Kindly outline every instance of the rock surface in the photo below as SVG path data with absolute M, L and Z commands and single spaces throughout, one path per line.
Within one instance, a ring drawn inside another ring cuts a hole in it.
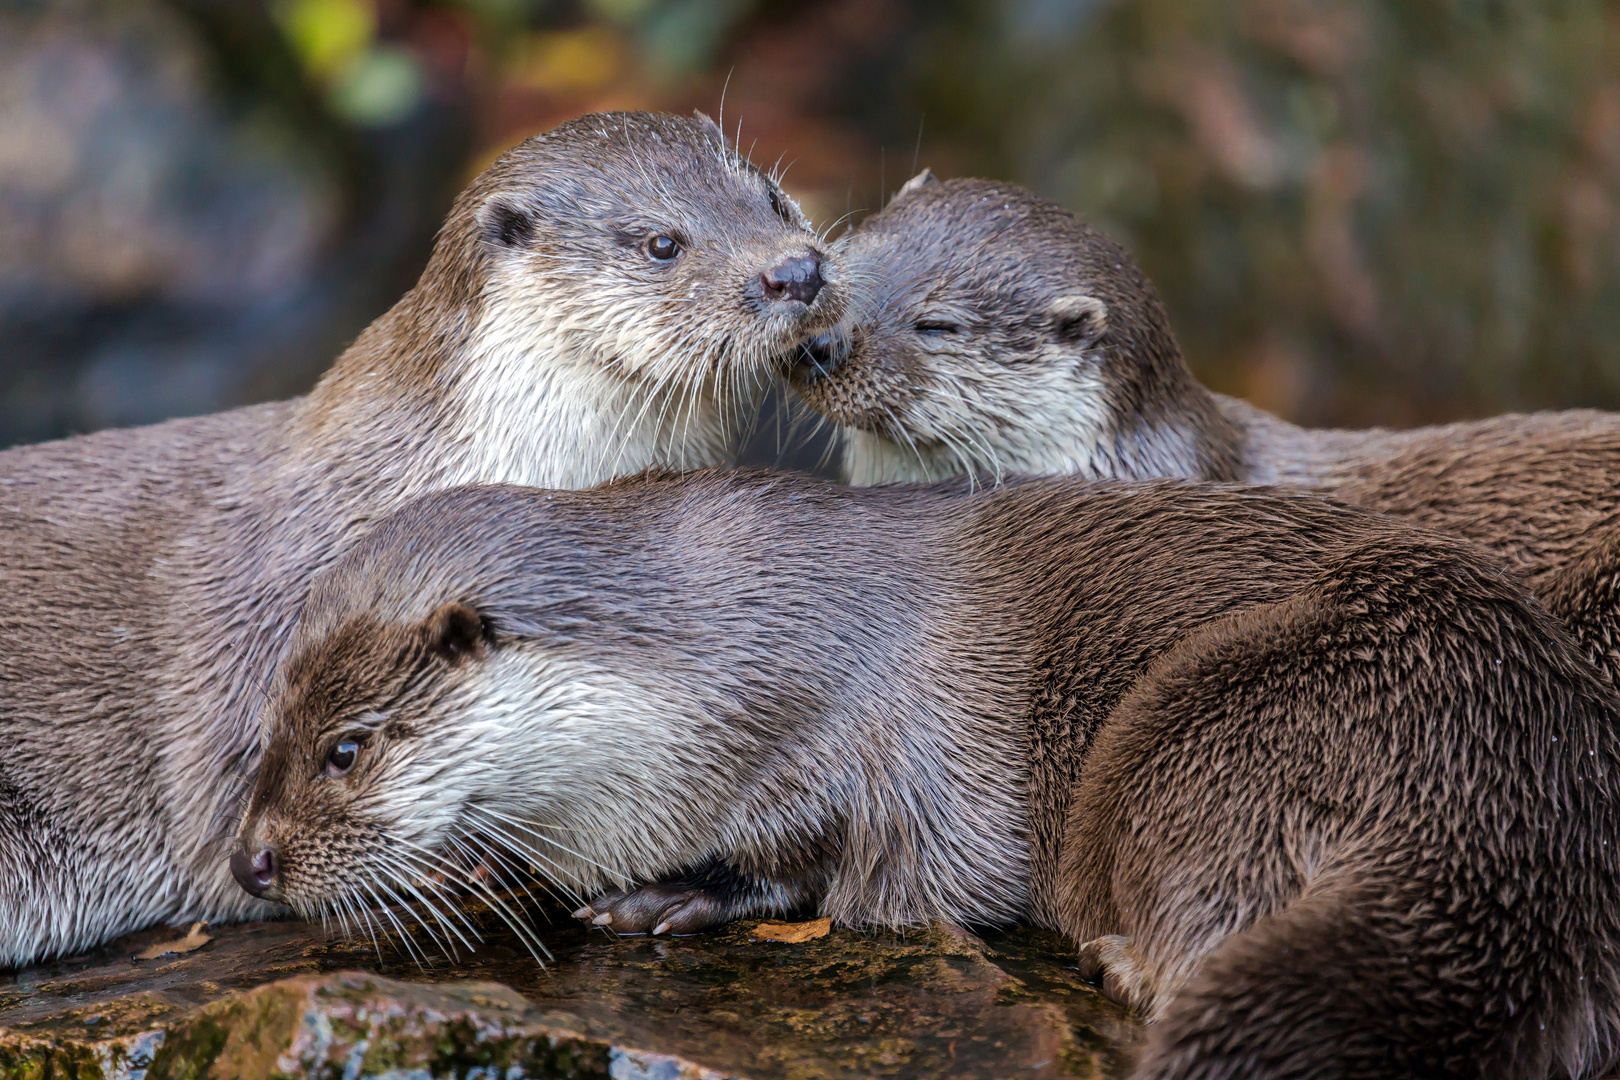
M 542 971 L 512 935 L 490 929 L 476 953 L 417 966 L 394 939 L 360 943 L 326 938 L 317 926 L 288 922 L 209 928 L 214 939 L 192 952 L 136 961 L 135 954 L 185 935 L 185 927 L 133 934 L 91 954 L 0 976 L 0 1077 L 154 1080 L 212 1077 L 442 1077 L 485 1078 L 611 1076 L 614 1080 L 853 1077 L 1114 1077 L 1127 1072 L 1139 1034 L 1137 1026 L 1077 975 L 1069 952 L 1055 936 L 1027 929 L 978 936 L 942 926 L 906 935 L 842 931 L 795 945 L 754 939 L 751 922 L 691 938 L 613 937 L 554 914 L 541 933 L 554 957 Z

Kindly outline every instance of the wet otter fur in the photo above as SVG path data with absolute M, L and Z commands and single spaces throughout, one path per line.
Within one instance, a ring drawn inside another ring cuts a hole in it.
M 846 288 L 837 263 L 779 187 L 731 150 L 710 120 L 631 113 L 584 116 L 502 154 L 456 201 L 418 285 L 367 329 L 306 398 L 0 453 L 0 955 L 0 968 L 80 949 L 153 922 L 229 919 L 267 911 L 233 884 L 224 861 L 257 750 L 255 715 L 313 573 L 380 517 L 426 491 L 477 480 L 579 487 L 655 465 L 687 467 L 728 463 L 738 420 L 752 411 L 773 373 L 771 358 L 840 317 Z
M 1304 429 L 1200 386 L 1186 365 L 1155 288 L 1122 248 L 1057 205 L 1015 185 L 976 179 L 939 181 L 925 171 L 846 240 L 846 253 L 873 281 L 865 305 L 851 310 L 852 325 L 822 348 L 801 351 L 789 379 L 804 401 L 843 427 L 846 477 L 856 484 L 1017 473 L 1136 479 L 1167 477 L 1315 485 L 1340 498 L 1475 541 L 1527 577 L 1538 595 L 1581 632 L 1585 648 L 1620 681 L 1620 606 L 1595 602 L 1620 569 L 1606 554 L 1620 537 L 1620 415 L 1587 410 L 1507 416 L 1406 431 Z
M 584 913 L 619 930 L 690 931 L 726 918 L 810 902 L 845 926 L 1032 920 L 1070 935 L 1110 991 L 1155 1020 L 1138 1077 L 1567 1077 L 1594 1075 L 1616 1058 L 1620 759 L 1613 692 L 1516 578 L 1466 544 L 1295 490 L 1037 480 L 988 489 L 844 488 L 803 477 L 730 472 L 628 480 L 577 494 L 482 486 L 432 495 L 390 518 L 318 575 L 264 713 L 265 759 L 239 831 L 244 886 L 305 913 L 345 915 L 417 888 L 454 924 L 431 873 L 483 889 L 471 868 L 533 864 L 579 895 L 608 888 Z

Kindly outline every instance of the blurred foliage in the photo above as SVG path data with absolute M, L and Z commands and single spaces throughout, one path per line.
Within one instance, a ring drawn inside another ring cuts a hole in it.
M 966 168 L 1022 180 L 1075 209 L 1128 244 L 1165 293 L 1178 331 L 1203 374 L 1224 387 L 1305 419 L 1404 422 L 1511 407 L 1620 403 L 1620 8 L 1595 0 L 1520 3 L 1494 0 L 1126 0 L 1115 4 L 1012 0 L 956 6 L 917 49 L 917 102 Z
M 302 389 L 338 347 L 409 285 L 455 190 L 505 147 L 576 114 L 609 107 L 721 111 L 728 131 L 824 224 L 859 219 L 921 165 L 1020 181 L 1070 206 L 1126 243 L 1161 287 L 1195 370 L 1215 386 L 1308 422 L 1400 424 L 1534 406 L 1620 406 L 1620 9 L 1596 0 L 813 0 L 790 6 L 750 0 L 34 0 L 0 8 L 0 442 L 223 406 Z

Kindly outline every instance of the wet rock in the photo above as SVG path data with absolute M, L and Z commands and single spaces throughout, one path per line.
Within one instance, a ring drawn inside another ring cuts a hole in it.
M 542 934 L 554 956 L 542 970 L 510 934 L 489 931 L 477 952 L 416 964 L 397 934 L 373 944 L 327 939 L 316 927 L 290 922 L 209 928 L 215 938 L 193 953 L 140 962 L 132 957 L 175 933 L 159 927 L 84 956 L 0 976 L 0 1075 L 10 1078 L 349 1077 L 457 1077 L 610 1076 L 616 1078 L 804 1078 L 826 1076 L 1111 1077 L 1129 1070 L 1138 1027 L 1077 976 L 1069 950 L 1054 936 L 1028 929 L 980 936 L 941 926 L 910 934 L 861 934 L 841 929 L 799 945 L 757 940 L 746 922 L 716 933 L 687 938 L 616 937 L 559 920 Z

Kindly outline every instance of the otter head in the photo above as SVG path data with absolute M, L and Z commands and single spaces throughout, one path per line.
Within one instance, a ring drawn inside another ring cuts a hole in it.
M 372 611 L 346 618 L 319 641 L 296 652 L 279 674 L 270 706 L 261 770 L 229 864 L 238 884 L 254 895 L 289 904 L 307 916 L 322 908 L 321 900 L 339 894 L 334 881 L 355 883 L 357 897 L 382 899 L 423 875 L 413 845 L 443 828 L 452 811 L 442 804 L 414 797 L 423 775 L 454 768 L 453 762 L 424 756 L 424 741 L 434 738 L 434 718 L 464 703 L 495 643 L 492 627 L 469 605 L 449 600 L 420 618 L 383 620 Z M 475 789 L 478 777 L 469 775 L 464 781 Z M 409 817 L 411 828 L 400 829 L 399 820 Z
M 416 902 L 452 921 L 453 892 L 477 893 L 499 908 L 491 882 L 545 875 L 558 890 L 583 895 L 671 871 L 709 852 L 699 820 L 673 811 L 672 792 L 717 792 L 738 760 L 725 743 L 746 728 L 708 698 L 723 679 L 704 667 L 712 635 L 700 641 L 683 573 L 690 572 L 699 538 L 678 527 L 679 509 L 662 518 L 642 514 L 611 487 L 562 493 L 496 486 L 460 488 L 425 497 L 385 520 L 316 577 L 261 716 L 261 766 L 238 830 L 231 868 L 242 888 L 312 918 L 333 913 L 342 922 L 402 901 Z M 738 812 L 728 803 L 706 803 L 716 815 Z
M 1117 475 L 1145 417 L 1191 382 L 1154 288 L 1120 247 L 1058 206 L 1014 185 L 971 179 L 940 182 L 927 172 L 907 183 L 889 204 L 841 243 L 849 267 L 866 283 L 862 302 L 843 327 L 796 350 L 788 379 L 806 403 L 844 428 L 846 473 L 853 483 L 936 479 L 952 475 L 1014 472 Z
M 459 405 L 463 427 L 450 441 L 469 446 L 497 445 L 455 479 L 577 487 L 654 466 L 694 467 L 729 463 L 739 421 L 752 414 L 775 372 L 775 357 L 835 325 L 845 313 L 847 288 L 839 256 L 812 231 L 796 203 L 771 179 L 734 150 L 709 118 L 640 113 L 584 115 L 502 153 L 457 199 L 420 286 L 409 300 L 427 364 L 440 342 L 456 354 L 451 370 L 432 373 Z

